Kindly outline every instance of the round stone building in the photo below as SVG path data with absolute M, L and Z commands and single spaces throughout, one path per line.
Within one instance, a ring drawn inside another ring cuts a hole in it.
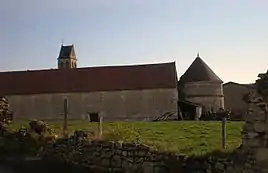
M 182 99 L 202 106 L 202 111 L 203 113 L 208 112 L 213 112 L 217 111 L 221 108 L 225 108 L 224 107 L 223 82 L 211 69 L 199 56 L 199 53 L 196 58 L 180 79 L 180 90 Z

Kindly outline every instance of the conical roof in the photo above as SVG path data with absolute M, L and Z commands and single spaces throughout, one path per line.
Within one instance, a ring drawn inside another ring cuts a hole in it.
M 223 82 L 212 70 L 199 56 L 199 53 L 196 58 L 190 66 L 182 76 L 180 80 L 184 83 L 191 82 L 206 81 L 210 82 L 214 82 L 223 83 Z

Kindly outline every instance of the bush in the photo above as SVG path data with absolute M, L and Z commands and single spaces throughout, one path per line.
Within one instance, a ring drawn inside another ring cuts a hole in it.
M 39 134 L 39 135 L 44 134 L 48 132 L 51 133 L 51 129 L 49 128 L 48 127 L 46 123 L 42 121 L 33 120 L 29 122 L 29 130 L 32 132 Z
M 13 118 L 12 114 L 9 110 L 9 106 L 8 99 L 6 97 L 0 96 L 0 122 L 2 127 L 5 124 L 9 124 L 11 123 Z

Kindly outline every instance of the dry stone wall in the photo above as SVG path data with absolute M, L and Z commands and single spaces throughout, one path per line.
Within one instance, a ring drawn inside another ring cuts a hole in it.
M 240 152 L 241 157 L 245 158 L 243 163 L 235 168 L 241 172 L 264 173 L 268 173 L 268 98 L 268 89 L 268 73 L 265 74 L 261 74 L 257 77 L 261 78 L 256 81 L 257 87 L 256 92 L 248 96 L 247 100 L 250 108 L 245 116 L 245 124 L 243 130 L 243 135 L 242 146 Z
M 199 157 L 189 157 L 167 152 L 158 152 L 151 149 L 147 146 L 138 144 L 132 144 L 116 142 L 102 141 L 90 141 L 84 142 L 82 141 L 74 143 L 73 141 L 67 139 L 56 143 L 48 145 L 45 152 L 44 159 L 53 162 L 63 161 L 67 163 L 81 167 L 86 167 L 91 170 L 101 172 L 113 172 L 136 173 L 171 173 L 212 172 L 228 172 L 232 173 L 235 165 L 233 161 L 235 153 L 216 154 Z

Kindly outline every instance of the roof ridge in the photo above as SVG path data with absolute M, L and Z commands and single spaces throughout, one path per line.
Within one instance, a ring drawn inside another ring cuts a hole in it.
M 52 68 L 48 69 L 39 69 L 29 70 L 7 71 L 3 71 L 1 72 L 0 70 L 0 73 L 11 73 L 28 72 L 35 72 L 42 71 L 40 72 L 47 71 L 51 71 L 68 70 L 82 70 L 86 69 L 101 68 L 117 68 L 128 67 L 132 67 L 149 66 L 165 65 L 174 64 L 175 66 L 175 60 L 174 62 L 158 63 L 142 64 L 140 64 L 136 65 L 138 64 L 124 65 L 113 65 L 97 66 L 83 67 L 71 69 L 56 69 L 58 68 L 50 69 Z
M 253 83 L 243 84 L 231 81 L 228 82 L 223 84 L 224 86 L 230 84 L 232 84 L 242 86 L 249 88 L 254 88 L 255 83 Z

